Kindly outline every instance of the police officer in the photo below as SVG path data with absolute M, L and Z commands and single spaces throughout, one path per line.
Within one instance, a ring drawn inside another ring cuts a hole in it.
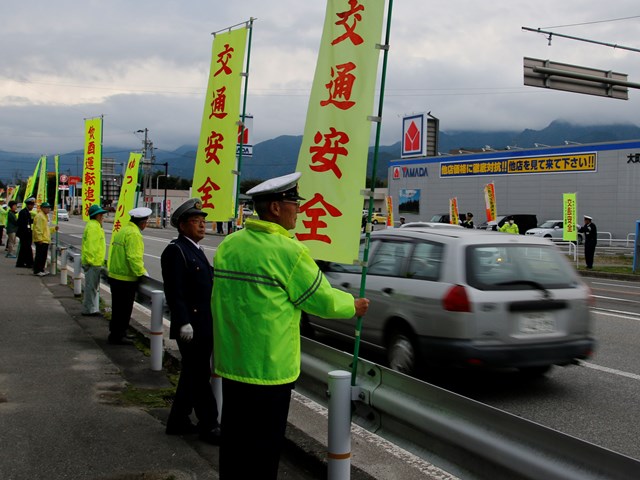
M 210 385 L 211 375 L 211 358 L 213 346 L 212 329 L 212 318 L 210 305 L 213 282 L 213 273 L 212 268 L 204 252 L 198 244 L 206 235 L 206 213 L 202 211 L 202 202 L 195 198 L 186 201 L 172 214 L 170 224 L 178 229 L 179 237 L 170 242 L 161 255 L 161 262 L 165 296 L 171 313 L 170 338 L 176 339 L 181 355 L 181 372 L 174 400 L 167 423 L 166 433 L 172 435 L 181 434 L 198 433 L 200 440 L 213 444 L 220 444 L 220 429 L 217 421 L 218 413 L 217 404 Z M 190 415 L 194 409 L 199 421 L 197 427 L 191 423 Z
M 25 201 L 26 208 L 22 208 L 18 215 L 18 225 L 17 236 L 20 240 L 17 259 L 16 262 L 16 267 L 21 268 L 33 268 L 34 260 L 33 261 L 32 242 L 32 233 L 33 217 L 30 215 L 35 205 L 35 198 L 31 197 Z
M 88 211 L 89 220 L 86 225 L 83 233 L 81 261 L 85 280 L 82 315 L 89 316 L 96 316 L 100 315 L 99 304 L 99 290 L 101 273 L 105 258 L 106 250 L 105 234 L 102 225 L 104 214 L 108 212 L 98 205 L 92 205 Z
M 577 231 L 584 234 L 585 261 L 587 269 L 592 269 L 593 267 L 594 256 L 597 243 L 597 227 L 592 221 L 592 217 L 588 215 L 584 215 L 584 224 Z
M 463 227 L 472 229 L 474 228 L 473 215 L 471 212 L 467 212 L 466 215 L 465 219 L 462 223 Z
M 220 450 L 220 479 L 250 478 L 273 479 L 277 477 L 279 458 L 284 437 L 292 387 L 300 372 L 300 321 L 301 311 L 327 318 L 348 318 L 365 315 L 369 301 L 332 288 L 310 255 L 307 247 L 293 238 L 288 231 L 295 228 L 300 199 L 297 188 L 300 173 L 294 173 L 263 182 L 246 193 L 252 197 L 259 219 L 248 218 L 243 229 L 225 238 L 216 251 L 214 262 L 214 282 L 212 300 L 215 370 L 222 378 L 223 397 L 222 416 L 222 440 Z
M 119 345 L 132 345 L 131 337 L 126 334 L 129 325 L 139 281 L 146 273 L 143 260 L 144 252 L 144 243 L 141 231 L 145 229 L 152 210 L 145 207 L 140 207 L 129 210 L 130 221 L 114 235 L 109 259 L 108 280 L 111 288 L 112 302 L 112 316 L 109 326 L 110 333 L 108 337 L 108 343 Z
M 512 216 L 510 216 L 507 220 L 499 229 L 500 232 L 511 234 L 519 234 L 519 229 Z

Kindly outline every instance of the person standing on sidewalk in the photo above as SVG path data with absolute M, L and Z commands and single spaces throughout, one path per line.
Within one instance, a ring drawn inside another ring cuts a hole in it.
M 109 260 L 108 279 L 111 288 L 112 304 L 112 315 L 109 326 L 110 333 L 108 337 L 108 342 L 117 345 L 133 345 L 131 338 L 127 338 L 127 332 L 132 312 L 139 281 L 147 273 L 144 264 L 144 243 L 141 231 L 145 229 L 152 210 L 146 207 L 137 207 L 128 212 L 131 218 L 130 222 L 116 233 L 113 239 Z
M 49 220 L 48 216 L 51 210 L 51 205 L 47 202 L 43 202 L 40 206 L 40 210 L 36 215 L 33 225 L 33 241 L 35 245 L 35 257 L 33 267 L 33 275 L 44 276 L 50 274 L 46 270 L 47 257 L 51 241 L 51 234 L 58 230 L 58 226 L 49 226 Z
M 18 230 L 17 207 L 17 202 L 11 200 L 8 205 L 9 207 L 7 214 L 7 231 L 6 258 L 16 258 L 15 251 L 16 239 L 16 235 Z
M 592 217 L 588 215 L 584 215 L 584 222 L 583 226 L 579 227 L 578 232 L 583 233 L 584 235 L 584 239 L 585 261 L 587 269 L 592 269 L 597 241 L 597 227 L 592 221 Z
M 283 444 L 292 389 L 300 373 L 300 320 L 302 311 L 325 318 L 348 318 L 365 315 L 370 300 L 353 296 L 331 286 L 310 255 L 307 247 L 288 233 L 295 227 L 302 197 L 298 196 L 297 183 L 302 174 L 296 172 L 261 183 L 247 192 L 253 199 L 259 219 L 246 219 L 245 228 L 229 236 L 219 245 L 214 258 L 214 280 L 211 305 L 213 314 L 215 372 L 222 377 L 223 399 L 219 474 L 222 480 L 246 478 L 276 479 L 280 455 Z
M 181 368 L 179 380 L 166 428 L 166 434 L 173 435 L 198 433 L 201 440 L 211 444 L 220 444 L 220 430 L 217 419 L 218 415 L 218 408 L 211 386 L 211 357 L 213 348 L 212 319 L 210 304 L 213 281 L 213 270 L 204 252 L 198 244 L 206 235 L 206 213 L 202 211 L 202 204 L 199 198 L 193 198 L 182 204 L 173 214 L 170 220 L 171 226 L 176 227 L 180 236 L 170 242 L 161 255 L 161 264 L 165 295 L 171 314 L 170 338 L 176 339 L 181 356 Z M 198 422 L 197 427 L 190 421 L 190 415 L 194 409 Z
M 8 211 L 8 206 L 5 204 L 0 207 L 0 246 L 4 246 L 3 237 L 4 231 L 6 227 L 7 223 Z
M 31 213 L 35 205 L 35 198 L 31 197 L 25 201 L 26 208 L 23 207 L 18 214 L 18 225 L 17 236 L 20 240 L 20 241 L 16 263 L 16 267 L 21 268 L 33 268 L 34 262 L 32 248 L 32 230 L 33 220 Z
M 99 302 L 99 290 L 101 273 L 105 258 L 106 251 L 105 234 L 102 225 L 104 214 L 108 212 L 97 205 L 92 205 L 89 209 L 88 213 L 89 219 L 83 233 L 82 244 L 81 262 L 84 274 L 85 282 L 82 315 L 87 316 L 96 316 L 100 315 Z
M 518 226 L 515 222 L 513 217 L 509 217 L 507 222 L 504 223 L 502 227 L 499 228 L 499 231 L 504 233 L 513 234 L 519 234 L 519 230 Z

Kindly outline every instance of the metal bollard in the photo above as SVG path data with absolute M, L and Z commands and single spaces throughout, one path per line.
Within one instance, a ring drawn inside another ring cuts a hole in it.
M 67 256 L 66 247 L 59 247 L 60 255 L 60 285 L 67 285 L 68 278 L 67 277 Z
M 162 290 L 152 290 L 152 306 L 151 311 L 150 334 L 151 366 L 151 370 L 156 371 L 162 371 L 163 345 L 163 318 L 164 294 Z
M 346 480 L 350 478 L 351 456 L 351 438 L 350 434 L 351 424 L 351 387 L 350 383 L 351 373 L 346 371 L 337 370 L 329 372 L 328 389 L 329 394 L 328 423 L 328 480 Z
M 55 244 L 51 243 L 49 247 L 50 255 L 50 270 L 49 270 L 51 275 L 55 275 L 57 272 L 57 250 Z
M 74 296 L 80 297 L 82 293 L 81 260 L 81 254 L 73 253 L 73 259 L 74 269 L 73 276 Z

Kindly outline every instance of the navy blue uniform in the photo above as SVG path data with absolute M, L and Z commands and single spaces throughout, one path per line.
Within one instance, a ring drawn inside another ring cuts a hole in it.
M 579 232 L 584 234 L 585 258 L 586 266 L 589 270 L 593 267 L 593 263 L 595 250 L 597 243 L 597 229 L 596 225 L 592 222 L 585 224 L 579 228 Z

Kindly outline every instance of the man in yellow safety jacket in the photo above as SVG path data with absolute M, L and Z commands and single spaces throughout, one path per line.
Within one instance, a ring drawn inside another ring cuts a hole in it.
M 500 232 L 511 234 L 519 234 L 519 229 L 513 218 L 514 217 L 509 217 L 507 221 L 499 229 Z
M 150 208 L 142 207 L 132 209 L 128 213 L 132 219 L 114 235 L 109 258 L 108 273 L 108 279 L 111 290 L 112 302 L 112 316 L 109 327 L 110 333 L 107 339 L 109 343 L 119 345 L 132 345 L 131 337 L 126 337 L 132 312 L 139 281 L 146 273 L 143 260 L 144 252 L 144 242 L 141 232 L 146 228 L 148 219 L 152 212 Z
M 33 227 L 33 242 L 35 245 L 35 256 L 33 266 L 33 275 L 45 276 L 49 273 L 45 271 L 48 251 L 51 241 L 51 237 L 52 231 L 56 231 L 58 227 L 50 227 L 48 215 L 51 210 L 51 206 L 48 202 L 44 202 L 40 205 L 40 209 L 34 218 Z
M 100 277 L 105 258 L 106 251 L 105 234 L 102 226 L 103 216 L 107 212 L 98 205 L 92 205 L 89 209 L 88 213 L 89 219 L 83 232 L 81 262 L 84 274 L 85 282 L 82 315 L 89 316 L 96 316 L 100 315 L 99 304 L 99 293 Z
M 215 372 L 222 377 L 223 396 L 220 457 L 220 479 L 249 478 L 273 479 L 277 477 L 279 458 L 284 436 L 292 387 L 300 372 L 300 318 L 303 311 L 326 318 L 348 318 L 365 315 L 369 301 L 332 288 L 310 255 L 307 247 L 291 237 L 288 231 L 295 227 L 300 198 L 297 191 L 297 182 L 301 174 L 295 173 L 266 181 L 246 193 L 252 197 L 259 219 L 247 219 L 244 229 L 229 235 L 219 246 L 214 258 L 214 282 L 212 296 Z M 247 452 L 251 452 L 251 461 L 247 461 Z

